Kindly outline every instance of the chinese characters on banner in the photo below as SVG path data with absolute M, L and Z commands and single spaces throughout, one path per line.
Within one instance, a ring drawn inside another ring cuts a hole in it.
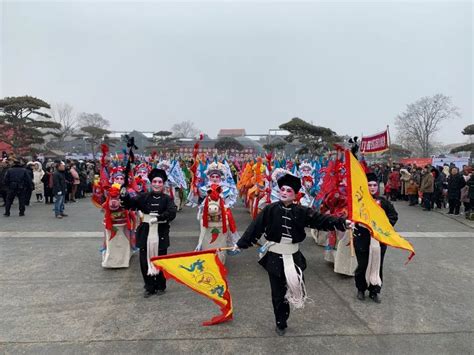
M 360 147 L 360 153 L 371 153 L 382 152 L 388 149 L 388 130 L 384 131 L 384 132 L 369 136 L 362 137 Z

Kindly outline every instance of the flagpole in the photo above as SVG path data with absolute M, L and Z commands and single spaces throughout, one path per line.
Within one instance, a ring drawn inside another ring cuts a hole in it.
M 388 141 L 388 145 L 390 160 L 390 166 L 393 167 L 393 160 L 391 146 L 391 140 L 390 136 L 389 125 L 387 125 L 387 131 Z

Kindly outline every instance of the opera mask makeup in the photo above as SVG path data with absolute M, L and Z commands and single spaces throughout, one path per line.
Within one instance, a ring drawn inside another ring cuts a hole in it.
M 221 181 L 221 176 L 218 174 L 211 174 L 209 178 L 211 183 L 216 184 L 217 184 L 221 183 L 222 179 Z
M 154 177 L 151 183 L 151 185 L 153 192 L 162 192 L 164 187 L 164 184 L 162 178 L 158 177 Z
M 111 197 L 109 200 L 109 207 L 111 211 L 117 211 L 120 207 L 120 200 L 118 196 L 116 197 Z
M 283 202 L 291 202 L 295 200 L 296 196 L 295 192 L 291 187 L 287 186 L 282 186 L 280 189 L 280 200 Z
M 378 183 L 375 181 L 369 181 L 368 184 L 368 188 L 371 195 L 375 195 L 378 191 Z
M 125 181 L 125 179 L 123 175 L 118 175 L 114 177 L 114 181 L 112 181 L 116 184 L 118 184 L 123 185 Z

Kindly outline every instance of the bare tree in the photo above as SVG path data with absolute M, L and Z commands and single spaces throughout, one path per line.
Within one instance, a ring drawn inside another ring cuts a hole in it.
M 51 116 L 53 121 L 61 125 L 61 127 L 58 131 L 56 135 L 58 141 L 61 145 L 65 140 L 66 138 L 73 135 L 75 131 L 77 124 L 77 119 L 73 115 L 73 108 L 70 104 L 66 103 L 59 103 L 54 105 L 51 109 Z
M 402 144 L 404 148 L 417 152 L 424 157 L 428 157 L 433 149 L 433 140 L 436 132 L 440 129 L 440 125 L 443 121 L 460 116 L 459 109 L 452 104 L 451 98 L 441 94 L 437 94 L 431 97 L 424 97 L 415 102 L 408 105 L 406 111 L 397 116 L 395 122 L 398 132 L 397 140 Z
M 172 126 L 171 130 L 173 134 L 174 137 L 181 138 L 191 138 L 199 134 L 199 130 L 195 127 L 193 122 L 189 121 L 182 121 L 184 122 L 177 123 Z
M 106 129 L 110 127 L 110 122 L 106 119 L 103 118 L 101 114 L 96 113 L 92 114 L 83 112 L 83 113 L 79 114 L 79 125 L 81 128 L 84 127 L 93 127 L 102 129 Z

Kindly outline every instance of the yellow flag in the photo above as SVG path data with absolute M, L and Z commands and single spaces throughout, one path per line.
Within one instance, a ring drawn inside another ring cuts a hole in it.
M 389 221 L 384 211 L 372 197 L 369 191 L 367 178 L 365 172 L 358 160 L 354 157 L 350 151 L 345 151 L 345 161 L 347 169 L 348 204 L 349 218 L 355 222 L 363 225 L 370 230 L 372 236 L 380 242 L 390 246 L 407 250 L 411 252 L 409 260 L 415 255 L 413 246 L 406 240 L 397 233 Z
M 207 251 L 181 253 L 159 256 L 151 259 L 156 268 L 162 271 L 167 279 L 171 278 L 187 286 L 193 290 L 212 300 L 220 306 L 222 314 L 214 317 L 209 321 L 203 323 L 203 325 L 212 325 L 233 319 L 233 308 L 226 278 L 227 271 L 217 255 L 217 249 L 205 250 Z

